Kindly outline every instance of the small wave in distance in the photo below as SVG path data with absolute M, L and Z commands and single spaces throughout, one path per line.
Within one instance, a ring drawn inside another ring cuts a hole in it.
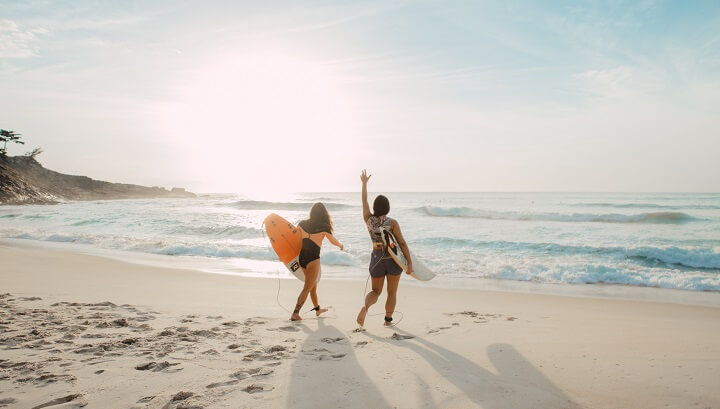
M 576 213 L 571 214 L 553 213 L 508 212 L 484 210 L 466 207 L 450 207 L 424 206 L 417 209 L 429 216 L 442 217 L 475 218 L 493 220 L 536 221 L 579 222 L 631 223 L 677 224 L 703 220 L 681 212 L 652 212 L 629 215 L 621 214 L 598 214 Z

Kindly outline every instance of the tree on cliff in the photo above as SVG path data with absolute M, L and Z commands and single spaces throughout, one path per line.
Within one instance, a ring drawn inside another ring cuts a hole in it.
M 40 154 L 44 152 L 42 149 L 43 148 L 36 148 L 31 151 L 27 152 L 24 156 L 29 159 L 34 159 Z
M 24 144 L 24 142 L 20 140 L 20 134 L 18 134 L 13 131 L 2 129 L 0 129 L 0 141 L 3 145 L 0 149 L 0 155 L 5 156 L 7 153 L 6 147 L 8 142 L 12 142 L 20 144 Z

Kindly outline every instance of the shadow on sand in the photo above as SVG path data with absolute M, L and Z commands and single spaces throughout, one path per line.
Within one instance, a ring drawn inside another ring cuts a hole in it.
M 471 401 L 478 407 L 489 409 L 511 408 L 520 409 L 539 409 L 543 408 L 564 409 L 575 409 L 581 407 L 575 403 L 529 362 L 516 348 L 508 344 L 493 344 L 487 347 L 487 355 L 498 373 L 493 373 L 458 354 L 423 338 L 396 328 L 397 334 L 414 337 L 406 340 L 379 337 L 368 332 L 363 333 L 372 340 L 389 344 L 397 348 L 405 348 L 411 350 L 430 364 L 439 375 L 459 389 Z M 433 408 L 454 407 L 461 403 L 435 401 L 428 392 L 428 387 L 420 376 L 416 374 L 416 380 L 421 387 L 418 402 L 424 402 L 422 407 Z
M 319 318 L 317 331 L 313 330 L 303 323 L 298 326 L 308 335 L 291 367 L 290 382 L 286 408 L 334 408 L 345 407 L 388 408 L 393 407 L 377 388 L 375 383 L 358 363 L 351 344 L 347 336 L 332 325 L 325 325 L 323 318 Z M 338 400 L 339 395 L 342 399 Z
M 420 337 L 395 328 L 395 332 L 413 338 L 402 340 L 378 336 L 368 332 L 361 333 L 370 340 L 386 344 L 385 348 L 403 348 L 413 352 L 433 367 L 438 375 L 458 389 L 463 396 L 453 396 L 440 400 L 431 392 L 435 387 L 432 377 L 404 373 L 404 382 L 417 383 L 415 388 L 396 388 L 392 395 L 384 394 L 378 388 L 387 372 L 391 372 L 399 366 L 396 360 L 386 362 L 387 370 L 377 374 L 368 374 L 358 361 L 352 344 L 345 334 L 332 325 L 325 325 L 324 320 L 318 319 L 318 328 L 314 331 L 303 323 L 298 326 L 308 335 L 291 367 L 290 382 L 286 407 L 299 408 L 350 407 L 375 408 L 393 408 L 410 390 L 419 391 L 419 396 L 410 400 L 413 407 L 432 408 L 467 407 L 469 402 L 475 407 L 490 409 L 510 408 L 517 409 L 576 409 L 580 407 L 570 399 L 510 344 L 492 344 L 487 349 L 487 354 L 496 372 L 483 368 L 459 354 Z M 409 367 L 402 365 L 403 371 L 407 371 Z

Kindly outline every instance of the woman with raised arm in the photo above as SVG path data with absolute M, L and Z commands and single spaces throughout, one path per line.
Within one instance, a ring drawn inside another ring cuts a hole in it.
M 320 269 L 320 252 L 323 241 L 326 238 L 334 245 L 343 250 L 343 246 L 333 235 L 333 222 L 325 206 L 322 203 L 318 202 L 312 206 L 309 219 L 301 221 L 298 225 L 300 231 L 303 238 L 301 250 L 299 257 L 299 264 L 305 276 L 304 286 L 297 300 L 296 306 L 291 316 L 290 321 L 296 321 L 301 320 L 300 311 L 309 293 L 314 306 L 313 310 L 318 316 L 327 311 L 325 308 L 320 308 L 317 293 L 317 281 Z
M 410 253 L 397 221 L 387 216 L 390 210 L 389 200 L 384 195 L 378 195 L 373 202 L 373 209 L 371 213 L 367 198 L 367 184 L 371 176 L 364 169 L 360 177 L 362 184 L 363 219 L 369 232 L 373 248 L 369 268 L 372 284 L 372 289 L 365 297 L 365 303 L 357 317 L 357 323 L 363 327 L 368 310 L 378 299 L 382 291 L 385 281 L 387 281 L 387 300 L 385 306 L 385 325 L 390 327 L 395 308 L 397 291 L 402 269 L 393 259 L 390 255 L 383 239 L 383 230 L 387 230 L 393 234 L 407 260 L 407 274 L 412 273 L 412 261 Z

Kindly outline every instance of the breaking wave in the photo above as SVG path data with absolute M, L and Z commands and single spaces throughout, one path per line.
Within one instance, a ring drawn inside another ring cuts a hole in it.
M 715 210 L 720 209 L 720 206 L 716 205 L 703 205 L 699 204 L 685 205 L 672 205 L 649 203 L 604 203 L 574 203 L 568 204 L 568 206 L 577 207 L 588 207 L 611 208 L 627 208 L 656 209 L 662 209 L 677 210 L 682 209 L 705 210 Z
M 501 241 L 484 241 L 441 237 L 421 240 L 420 244 L 448 250 L 458 250 L 467 249 L 472 250 L 485 249 L 495 252 L 526 254 L 530 253 L 557 256 L 572 256 L 576 255 L 601 256 L 622 260 L 628 260 L 652 266 L 679 267 L 698 269 L 720 270 L 720 250 L 709 248 L 651 247 L 611 247 L 577 246 L 548 243 L 515 242 Z
M 450 207 L 424 206 L 417 209 L 429 216 L 438 217 L 445 217 L 476 218 L 494 220 L 537 221 L 580 222 L 632 223 L 677 224 L 703 220 L 681 212 L 652 212 L 629 215 L 621 214 L 598 214 L 576 213 L 571 214 L 551 213 L 508 212 L 484 210 L 466 207 Z
M 277 202 L 244 200 L 242 201 L 237 201 L 230 204 L 231 207 L 244 210 L 284 210 L 309 211 L 313 204 L 312 202 Z M 324 202 L 324 205 L 330 210 L 339 210 L 354 207 L 349 205 L 338 203 L 328 202 Z

